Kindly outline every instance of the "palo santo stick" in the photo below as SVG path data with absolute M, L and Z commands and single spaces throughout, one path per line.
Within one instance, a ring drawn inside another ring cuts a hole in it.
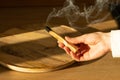
M 78 51 L 78 47 L 74 45 L 69 43 L 59 35 L 53 31 L 50 27 L 46 26 L 46 31 L 56 39 L 61 42 L 66 46 L 69 48 L 71 48 L 69 49 L 75 53 Z

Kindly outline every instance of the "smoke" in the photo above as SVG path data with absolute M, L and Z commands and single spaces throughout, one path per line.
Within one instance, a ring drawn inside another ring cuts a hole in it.
M 57 10 L 54 8 L 52 12 L 48 15 L 47 22 L 48 25 L 49 23 L 49 22 L 52 18 L 57 17 L 65 17 L 68 21 L 69 25 L 72 25 L 79 19 L 80 15 L 80 11 L 78 6 L 74 5 L 74 0 L 66 0 L 66 2 L 64 4 L 63 8 L 59 10 Z
M 87 8 L 85 4 L 83 8 L 83 9 L 80 10 L 79 6 L 78 6 L 74 4 L 75 0 L 66 0 L 66 1 L 63 6 L 64 7 L 58 10 L 54 8 L 52 12 L 48 15 L 46 22 L 47 25 L 49 25 L 51 20 L 54 18 L 63 18 L 67 19 L 68 24 L 73 27 L 77 27 L 81 28 L 82 27 L 78 27 L 83 23 L 80 23 L 81 19 L 85 24 L 91 24 L 101 22 L 107 19 L 110 14 L 109 12 L 108 12 L 104 14 L 103 13 L 108 10 L 110 2 L 111 4 L 112 2 L 113 1 L 105 0 L 95 0 L 95 4 L 88 7 Z M 116 3 L 117 5 L 117 2 Z

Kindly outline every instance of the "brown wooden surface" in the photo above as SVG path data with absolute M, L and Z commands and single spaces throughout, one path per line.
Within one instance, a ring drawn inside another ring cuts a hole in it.
M 63 4 L 66 0 L 0 0 L 0 7 L 36 7 L 40 6 L 38 7 L 42 6 L 46 7 L 47 6 L 62 6 Z M 80 3 L 86 3 L 86 2 L 90 5 L 91 3 L 92 5 L 95 0 L 74 0 L 76 1 L 75 4 L 80 5 L 82 4 Z
M 75 63 L 72 65 L 64 69 L 59 70 L 51 72 L 41 73 L 34 74 L 24 73 L 13 71 L 6 68 L 1 65 L 0 68 L 0 80 L 30 80 L 28 79 L 37 80 L 119 80 L 120 78 L 120 70 L 119 72 L 120 66 L 120 59 L 115 59 L 111 56 L 111 52 L 105 56 L 100 59 L 94 61 L 84 62 Z M 0 8 L 0 33 L 3 33 L 12 29 L 13 29 L 14 33 L 14 34 L 11 32 L 8 34 L 6 34 L 7 36 L 28 32 L 39 30 L 41 26 L 43 27 L 45 23 L 46 19 L 46 17 L 52 9 L 51 8 L 35 7 L 37 8 L 33 7 L 35 8 Z M 118 27 L 114 21 L 109 21 L 111 22 L 103 25 L 100 25 L 99 23 L 99 28 L 94 26 L 95 27 L 90 27 L 86 30 L 81 30 L 82 33 L 97 31 L 97 30 L 102 28 L 103 32 L 105 27 L 105 29 L 107 28 L 110 32 L 110 29 L 114 29 Z M 19 32 L 17 31 L 16 33 L 16 29 L 21 29 L 24 30 Z M 5 37 L 4 35 L 0 35 L 1 37 Z M 35 26 L 35 25 L 39 25 L 40 26 Z M 103 26 L 107 25 L 106 26 L 106 27 Z M 112 24 L 114 26 L 111 26 Z M 111 27 L 109 28 L 110 25 Z
M 39 72 L 46 72 L 55 70 L 60 69 L 72 64 L 75 61 L 64 52 L 66 51 L 64 51 L 57 46 L 57 40 L 56 40 L 48 34 L 48 32 L 43 29 L 35 31 L 25 33 L 17 34 L 9 36 L 7 36 L 4 34 L 14 33 L 14 31 L 17 32 L 22 32 L 22 30 L 18 29 L 11 29 L 0 35 L 4 35 L 6 37 L 1 37 L 0 40 L 0 64 L 1 64 L 9 68 L 17 71 L 26 72 L 30 72 L 34 73 Z M 55 31 L 60 35 L 62 36 L 63 34 L 66 35 L 71 36 L 76 34 L 80 34 L 80 32 L 72 28 L 62 25 L 57 27 L 51 28 Z

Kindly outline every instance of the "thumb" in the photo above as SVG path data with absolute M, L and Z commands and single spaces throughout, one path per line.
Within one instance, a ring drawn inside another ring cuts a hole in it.
M 68 42 L 73 44 L 84 43 L 84 38 L 83 38 L 79 36 L 77 37 L 71 38 L 67 36 L 65 36 L 65 40 L 68 41 Z

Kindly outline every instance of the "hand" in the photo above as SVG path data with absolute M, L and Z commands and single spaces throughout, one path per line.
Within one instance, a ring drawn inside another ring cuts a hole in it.
M 78 46 L 79 50 L 78 49 L 77 53 L 74 53 L 67 47 L 62 43 L 58 42 L 59 47 L 65 50 L 67 54 L 71 56 L 71 57 L 77 61 L 86 61 L 95 59 L 100 57 L 107 53 L 107 52 L 111 50 L 110 43 L 110 33 L 96 32 L 92 33 L 91 33 L 76 37 L 72 38 L 68 37 L 65 37 L 66 41 L 75 45 L 80 45 Z

